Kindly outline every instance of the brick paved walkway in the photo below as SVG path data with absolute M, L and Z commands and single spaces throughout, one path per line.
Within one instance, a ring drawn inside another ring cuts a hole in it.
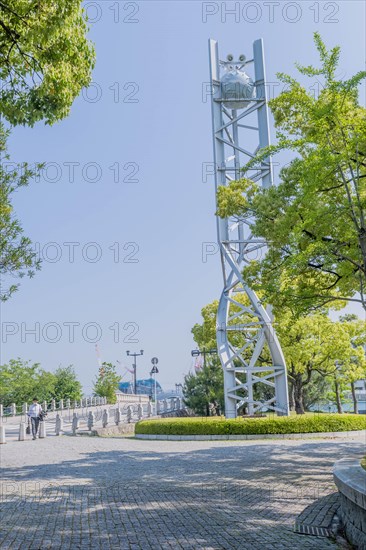
M 365 438 L 341 440 L 275 441 L 169 442 L 63 436 L 36 441 L 12 442 L 2 447 L 1 549 L 8 549 L 147 549 L 240 549 L 244 550 L 307 549 L 334 549 L 338 546 L 328 539 L 294 533 L 295 518 L 312 502 L 334 492 L 331 471 L 334 460 L 349 454 L 360 455 L 365 449 Z

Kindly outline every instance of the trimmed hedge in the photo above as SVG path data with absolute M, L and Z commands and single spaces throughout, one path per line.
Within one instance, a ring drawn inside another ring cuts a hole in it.
M 332 432 L 366 430 L 366 416 L 356 415 L 322 414 L 315 415 L 307 415 L 284 417 L 246 418 L 240 418 L 227 420 L 223 417 L 218 418 L 206 417 L 182 418 L 170 418 L 155 420 L 146 420 L 138 422 L 135 427 L 135 434 L 170 435 L 229 435 L 282 434 Z

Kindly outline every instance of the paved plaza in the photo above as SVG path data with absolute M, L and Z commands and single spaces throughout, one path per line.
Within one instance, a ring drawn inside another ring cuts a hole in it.
M 147 549 L 234 549 L 251 550 L 300 549 L 336 549 L 338 544 L 327 538 L 294 533 L 295 518 L 306 508 L 319 499 L 326 501 L 335 491 L 331 473 L 334 461 L 345 456 L 360 456 L 365 450 L 365 436 L 338 440 L 240 441 L 146 441 L 129 438 L 109 438 L 60 436 L 35 441 L 11 442 L 1 447 L 2 477 L 1 517 L 2 527 L 0 548 L 5 549 Z

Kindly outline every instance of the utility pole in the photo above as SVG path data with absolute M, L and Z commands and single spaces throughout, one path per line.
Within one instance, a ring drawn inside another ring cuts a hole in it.
M 134 393 L 136 396 L 137 392 L 137 364 L 136 360 L 137 356 L 142 356 L 144 352 L 143 350 L 140 350 L 140 353 L 130 353 L 130 351 L 126 351 L 128 357 L 129 356 L 134 357 L 133 369 L 134 385 Z

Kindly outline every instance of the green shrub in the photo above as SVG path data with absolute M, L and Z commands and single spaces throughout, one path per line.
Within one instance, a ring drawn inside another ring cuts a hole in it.
M 253 418 L 240 418 L 227 420 L 223 417 L 217 418 L 198 417 L 194 418 L 171 418 L 156 420 L 146 420 L 136 423 L 135 434 L 174 435 L 219 435 L 284 434 L 330 432 L 362 430 L 366 429 L 366 416 L 358 415 L 319 414 L 301 416 Z

